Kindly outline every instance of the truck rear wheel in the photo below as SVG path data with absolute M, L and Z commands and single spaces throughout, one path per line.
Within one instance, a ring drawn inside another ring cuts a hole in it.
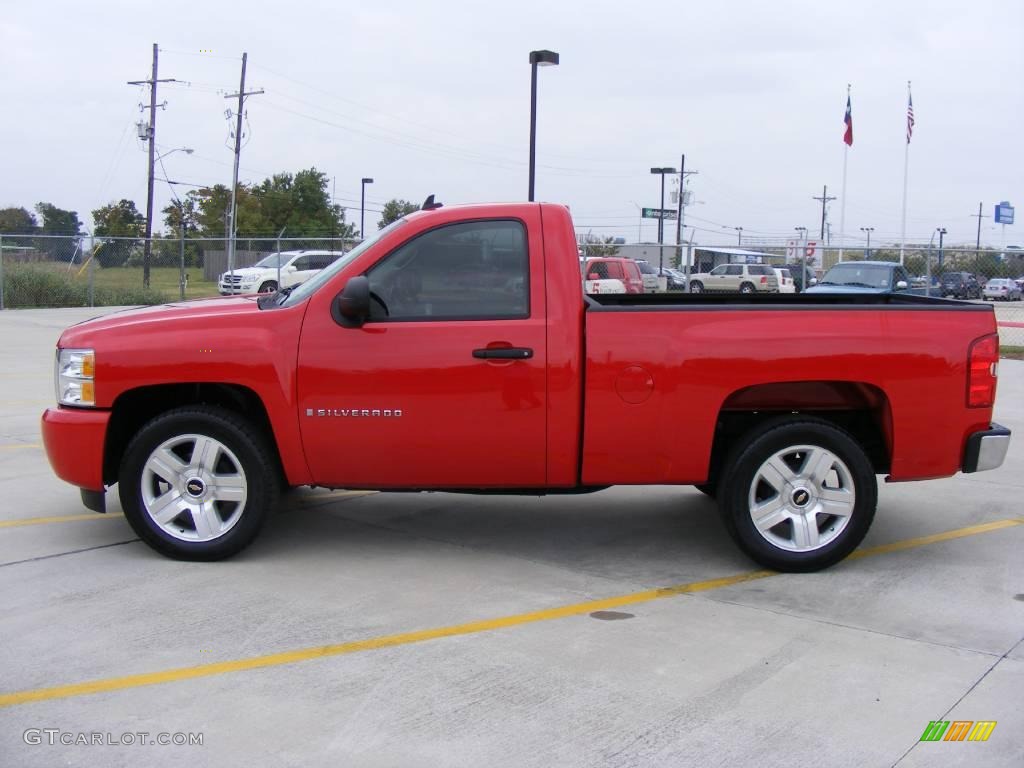
M 140 538 L 160 553 L 176 559 L 206 561 L 228 558 L 248 545 L 260 531 L 278 495 L 278 471 L 264 438 L 242 418 L 226 409 L 204 406 L 176 408 L 148 422 L 131 441 L 122 460 L 119 478 L 119 495 L 126 518 Z
M 755 287 L 752 283 L 744 282 L 740 288 L 740 292 L 744 294 L 751 294 L 755 292 Z
M 697 294 L 703 293 L 704 289 L 703 284 L 699 281 L 690 281 L 690 292 Z
M 860 544 L 871 525 L 877 504 L 877 485 L 873 468 L 864 451 L 849 434 L 825 421 L 802 417 L 773 420 L 751 433 L 731 450 L 720 479 L 717 497 L 727 530 L 743 551 L 760 564 L 778 571 L 805 572 L 820 570 L 842 560 Z
M 276 281 L 266 281 L 260 285 L 258 291 L 260 293 L 273 293 L 277 291 L 278 285 Z

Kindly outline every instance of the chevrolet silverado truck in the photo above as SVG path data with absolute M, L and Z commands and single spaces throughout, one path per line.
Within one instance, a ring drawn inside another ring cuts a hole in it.
M 70 327 L 59 337 L 55 370 L 57 405 L 42 415 L 44 445 L 57 476 L 80 488 L 85 507 L 103 512 L 107 487 L 117 484 L 122 509 L 138 536 L 165 556 L 208 561 L 234 555 L 255 539 L 285 488 L 308 485 L 332 488 L 522 494 L 582 493 L 617 485 L 693 485 L 716 499 L 727 531 L 748 556 L 771 569 L 809 572 L 838 562 L 862 541 L 876 511 L 878 474 L 896 483 L 991 469 L 1002 464 L 1011 433 L 991 421 L 997 381 L 998 340 L 992 307 L 908 295 L 584 295 L 569 209 L 541 203 L 441 207 L 431 202 L 425 209 L 394 222 L 292 291 L 197 300 L 115 313 Z

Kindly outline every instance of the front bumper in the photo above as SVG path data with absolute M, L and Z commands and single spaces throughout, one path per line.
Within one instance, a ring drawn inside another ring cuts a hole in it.
M 974 433 L 967 439 L 962 468 L 963 473 L 970 473 L 995 469 L 1002 465 L 1008 449 L 1011 435 L 1011 430 L 994 423 L 988 429 Z
M 58 477 L 71 484 L 90 491 L 100 492 L 104 491 L 103 474 L 104 448 L 108 424 L 111 416 L 111 411 L 80 408 L 59 407 L 47 409 L 42 416 L 41 429 L 44 446 L 51 465 Z
M 219 293 L 222 295 L 239 295 L 256 293 L 259 286 L 247 284 L 245 286 L 239 285 L 230 285 L 223 283 L 218 284 Z

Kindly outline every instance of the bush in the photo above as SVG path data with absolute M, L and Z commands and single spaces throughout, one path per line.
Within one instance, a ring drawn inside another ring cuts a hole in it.
M 71 276 L 60 271 L 32 265 L 6 265 L 4 271 L 4 304 L 5 308 L 62 307 L 90 307 L 88 284 L 83 281 L 76 281 Z M 92 306 L 150 305 L 166 303 L 169 299 L 160 292 L 138 288 L 103 289 L 97 288 L 94 293 Z

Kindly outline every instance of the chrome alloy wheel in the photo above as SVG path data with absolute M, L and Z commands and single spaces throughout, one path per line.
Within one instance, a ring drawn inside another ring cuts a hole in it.
M 177 539 L 190 542 L 206 542 L 223 535 L 233 528 L 241 518 L 247 500 L 247 481 L 241 463 L 232 451 L 216 439 L 196 434 L 183 434 L 164 441 L 148 457 L 143 468 L 141 480 L 142 501 L 145 511 L 162 531 Z
M 788 447 L 777 452 L 762 464 L 755 474 L 750 486 L 748 500 L 750 517 L 757 532 L 773 546 L 792 552 L 810 552 L 826 546 L 838 537 L 848 525 L 855 508 L 856 495 L 852 474 L 844 462 L 835 454 L 819 446 L 800 445 Z

